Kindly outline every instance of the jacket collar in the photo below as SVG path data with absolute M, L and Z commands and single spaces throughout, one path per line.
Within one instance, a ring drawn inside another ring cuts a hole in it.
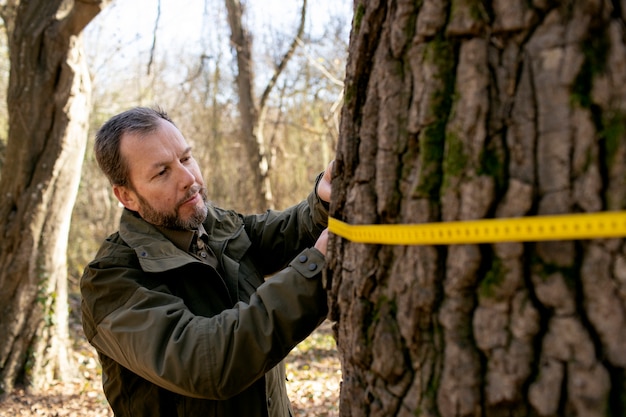
M 166 238 L 172 242 L 175 246 L 184 251 L 189 251 L 192 244 L 198 237 L 202 238 L 205 242 L 208 241 L 208 236 L 202 224 L 200 224 L 197 231 L 191 230 L 175 230 L 157 226 L 157 228 Z
M 160 272 L 181 267 L 192 262 L 198 262 L 195 258 L 186 252 L 188 250 L 181 250 L 171 241 L 155 226 L 145 221 L 136 213 L 124 208 L 120 221 L 119 233 L 121 238 L 134 250 L 144 271 L 149 272 Z
M 120 221 L 119 235 L 135 252 L 143 269 L 148 272 L 159 272 L 183 266 L 192 262 L 199 262 L 196 258 L 188 253 L 188 246 L 183 249 L 167 237 L 155 226 L 142 219 L 137 213 L 124 208 Z M 208 244 L 218 258 L 222 258 L 227 243 L 232 242 L 229 246 L 229 256 L 236 260 L 241 258 L 250 245 L 250 241 L 244 236 L 235 242 L 232 240 L 243 233 L 243 221 L 237 213 L 230 211 L 219 209 L 209 205 L 208 215 L 203 225 L 204 230 L 208 237 Z M 181 239 L 180 244 L 184 244 Z

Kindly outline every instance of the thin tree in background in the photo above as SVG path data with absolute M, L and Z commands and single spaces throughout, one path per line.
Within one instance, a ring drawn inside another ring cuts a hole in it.
M 90 84 L 82 50 L 81 31 L 108 4 L 108 0 L 78 0 L 71 2 L 59 0 L 0 1 L 0 13 L 7 29 L 9 52 L 11 65 L 8 92 L 9 133 L 5 161 L 0 179 L 0 266 L 0 341 L 0 392 L 9 392 L 20 382 L 35 390 L 44 387 L 55 378 L 62 379 L 72 371 L 68 353 L 69 344 L 66 263 L 67 239 L 72 209 L 76 195 L 87 137 L 90 103 Z
M 273 73 L 258 102 L 254 95 L 255 83 L 253 64 L 251 55 L 252 47 L 252 40 L 248 31 L 244 26 L 242 19 L 244 12 L 241 2 L 237 0 L 225 0 L 231 34 L 231 42 L 236 54 L 237 68 L 236 81 L 239 100 L 238 104 L 241 120 L 241 133 L 253 176 L 252 187 L 258 194 L 255 203 L 255 207 L 250 207 L 250 210 L 261 210 L 273 207 L 273 200 L 269 172 L 271 168 L 270 163 L 270 149 L 268 149 L 263 136 L 263 130 L 267 108 L 267 101 L 280 75 L 293 55 L 304 32 L 306 16 L 307 0 L 303 0 L 298 29 L 288 49 L 274 70 Z
M 580 0 L 543 2 L 519 0 L 467 1 L 360 1 L 356 1 L 349 53 L 343 109 L 333 185 L 331 215 L 352 224 L 403 224 L 617 210 L 626 209 L 626 10 L 623 2 Z M 329 297 L 343 369 L 340 416 L 622 416 L 626 414 L 626 253 L 623 239 L 612 239 L 436 246 L 364 245 L 332 236 L 329 247 Z

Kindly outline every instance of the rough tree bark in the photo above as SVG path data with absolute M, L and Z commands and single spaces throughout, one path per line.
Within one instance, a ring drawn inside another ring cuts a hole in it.
M 236 80 L 238 93 L 238 107 L 241 119 L 241 132 L 246 152 L 253 178 L 252 185 L 256 195 L 254 202 L 255 207 L 250 207 L 250 210 L 265 210 L 274 206 L 271 184 L 269 174 L 271 167 L 271 152 L 264 140 L 263 131 L 267 109 L 267 101 L 280 75 L 293 55 L 304 32 L 306 16 L 307 0 L 303 0 L 298 28 L 290 46 L 274 70 L 272 76 L 257 103 L 254 93 L 255 89 L 255 79 L 252 64 L 252 38 L 242 23 L 243 9 L 240 0 L 225 0 L 229 25 L 231 32 L 231 42 L 236 54 L 237 68 Z
M 61 378 L 71 371 L 68 353 L 68 322 L 66 252 L 71 211 L 76 195 L 87 137 L 90 85 L 83 54 L 80 33 L 109 1 L 105 0 L 33 0 L 29 1 L 9 0 L 2 3 L 0 11 L 7 29 L 11 69 L 8 91 L 9 131 L 5 162 L 0 180 L 0 266 L 0 341 L 0 392 L 9 392 L 19 382 L 34 390 L 44 387 L 52 378 Z
M 416 223 L 625 209 L 626 203 L 626 43 L 624 2 L 601 0 L 541 1 L 509 0 L 477 1 L 356 0 L 347 68 L 346 91 L 335 170 L 331 215 L 352 224 Z M 340 412 L 342 416 L 626 416 L 626 250 L 623 239 L 442 246 L 387 246 L 356 244 L 334 236 L 330 237 L 329 296 L 343 370 Z

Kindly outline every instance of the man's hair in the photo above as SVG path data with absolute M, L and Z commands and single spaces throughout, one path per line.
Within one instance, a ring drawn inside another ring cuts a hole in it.
M 135 107 L 114 116 L 102 125 L 96 134 L 94 147 L 95 157 L 100 168 L 109 180 L 112 185 L 129 186 L 129 165 L 121 155 L 120 148 L 121 137 L 126 134 L 147 135 L 157 130 L 162 119 L 174 124 L 167 114 L 161 108 Z

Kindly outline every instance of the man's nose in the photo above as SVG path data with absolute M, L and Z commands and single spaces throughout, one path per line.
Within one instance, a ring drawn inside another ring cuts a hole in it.
M 179 183 L 183 189 L 186 189 L 192 186 L 196 181 L 194 173 L 188 168 L 184 166 L 180 165 L 179 176 Z

